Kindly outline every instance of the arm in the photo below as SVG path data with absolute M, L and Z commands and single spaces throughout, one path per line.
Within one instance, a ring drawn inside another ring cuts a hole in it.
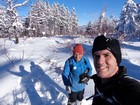
M 12 74 L 17 76 L 21 76 L 23 75 L 19 72 L 12 71 L 8 69 L 7 71 Z
M 87 66 L 88 70 L 88 74 L 87 72 L 88 76 L 90 76 L 92 75 L 92 68 L 90 62 L 88 58 L 86 58 Z
M 65 86 L 70 86 L 70 80 L 69 79 L 70 67 L 68 59 L 65 63 L 63 73 L 62 71 L 62 76 L 63 82 Z
M 92 74 L 92 68 L 88 58 L 84 58 L 85 62 L 84 60 L 85 65 L 85 69 L 84 73 L 83 73 L 79 76 L 80 80 L 79 83 L 83 83 L 87 84 L 88 80 L 89 82 L 90 77 Z
M 129 76 L 125 76 L 122 80 L 121 82 L 121 86 L 120 93 L 123 95 L 120 96 L 122 100 L 123 99 L 127 104 L 134 105 L 140 105 L 140 100 L 139 102 L 140 97 L 139 99 L 140 95 L 140 81 L 135 79 L 136 78 L 133 78 Z

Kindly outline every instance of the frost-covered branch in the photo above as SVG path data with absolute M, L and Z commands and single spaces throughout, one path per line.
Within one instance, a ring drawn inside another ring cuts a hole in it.
M 25 5 L 29 0 L 25 0 L 23 3 L 17 4 L 14 6 L 12 7 L 15 8 L 20 7 Z

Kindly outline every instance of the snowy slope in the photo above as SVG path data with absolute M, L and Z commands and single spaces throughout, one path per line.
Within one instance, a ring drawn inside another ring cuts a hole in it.
M 89 59 L 93 68 L 93 74 L 95 74 L 91 52 L 92 47 L 93 39 L 92 37 L 76 36 L 52 36 L 54 37 L 32 38 L 23 38 L 19 39 L 20 43 L 16 45 L 13 40 L 5 39 L 0 39 L 0 54 L 1 58 L 0 63 L 0 84 L 1 82 L 0 90 L 1 94 L 0 95 L 0 105 L 67 105 L 67 94 L 65 90 L 65 86 L 63 84 L 62 80 L 61 75 L 65 61 L 68 58 L 72 55 L 72 48 L 75 43 L 82 43 L 85 51 L 85 54 Z M 140 79 L 140 58 L 139 54 L 140 48 L 140 42 L 122 42 L 122 48 L 123 58 L 122 65 L 125 64 L 128 69 L 128 73 L 134 77 Z M 85 99 L 89 97 L 94 94 L 94 84 L 91 79 L 86 87 L 85 94 Z M 92 99 L 87 101 L 83 99 L 83 105 L 91 105 Z

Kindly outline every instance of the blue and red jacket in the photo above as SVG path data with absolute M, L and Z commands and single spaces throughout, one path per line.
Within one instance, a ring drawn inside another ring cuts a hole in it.
M 65 86 L 70 86 L 72 92 L 77 92 L 81 91 L 85 88 L 85 84 L 83 83 L 79 83 L 80 78 L 78 77 L 82 74 L 85 73 L 88 68 L 88 73 L 87 73 L 90 77 L 92 74 L 92 68 L 90 62 L 88 58 L 83 56 L 81 60 L 80 61 L 76 61 L 72 55 L 68 60 L 66 60 L 64 67 L 63 73 L 62 74 L 62 78 Z

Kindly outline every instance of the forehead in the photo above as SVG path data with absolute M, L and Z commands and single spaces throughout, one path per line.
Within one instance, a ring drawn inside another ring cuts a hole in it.
M 94 55 L 101 55 L 108 54 L 112 54 L 109 50 L 105 49 L 104 50 L 100 50 L 95 52 Z

